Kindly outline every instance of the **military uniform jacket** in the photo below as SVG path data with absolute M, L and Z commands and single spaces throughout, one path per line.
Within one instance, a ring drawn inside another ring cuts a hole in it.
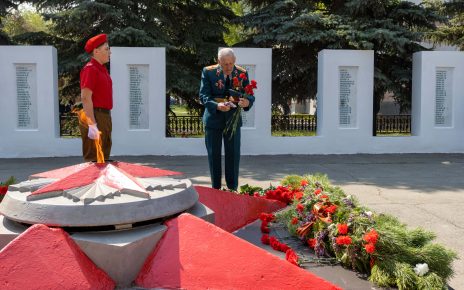
M 205 109 L 203 117 L 203 121 L 206 128 L 224 129 L 228 121 L 232 116 L 236 109 L 232 109 L 227 112 L 224 112 L 217 110 L 218 103 L 215 98 L 225 98 L 225 77 L 219 64 L 203 67 L 199 94 L 201 103 L 205 106 Z M 249 84 L 248 74 L 245 69 L 239 66 L 234 66 L 232 73 L 232 78 L 237 77 L 238 79 L 241 73 L 245 73 L 246 79 L 243 80 L 242 85 L 244 87 Z M 254 96 L 248 96 L 249 104 L 248 108 L 243 108 L 246 112 L 251 108 L 255 100 Z M 240 115 L 239 126 L 242 126 L 242 120 Z

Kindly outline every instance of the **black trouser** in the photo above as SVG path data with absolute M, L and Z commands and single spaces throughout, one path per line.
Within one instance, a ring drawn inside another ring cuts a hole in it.
M 239 167 L 240 157 L 240 128 L 237 129 L 232 137 L 229 135 L 223 133 L 223 129 L 205 128 L 205 142 L 208 154 L 208 158 L 211 177 L 212 188 L 219 189 L 221 188 L 221 181 L 222 173 L 221 162 L 222 140 L 224 140 L 225 162 L 225 176 L 227 187 L 230 189 L 236 190 L 238 186 Z

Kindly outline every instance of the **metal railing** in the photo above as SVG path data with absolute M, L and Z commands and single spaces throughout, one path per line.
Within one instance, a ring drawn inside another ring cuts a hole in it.
M 386 134 L 398 133 L 411 134 L 411 115 L 377 115 L 376 130 L 377 134 L 383 134 L 388 133 Z
M 180 137 L 197 136 L 205 134 L 201 116 L 194 115 L 190 116 L 167 116 L 166 135 L 172 137 Z M 272 131 L 300 131 L 315 132 L 317 127 L 317 118 L 313 115 L 272 115 Z M 411 133 L 411 115 L 377 115 L 376 130 L 378 134 L 392 134 L 397 133 L 406 134 Z M 78 120 L 75 114 L 68 113 L 60 115 L 60 132 L 62 137 L 79 137 L 80 133 L 78 127 Z
M 168 116 L 166 125 L 166 135 L 169 137 L 183 137 L 199 135 L 204 135 L 204 128 L 201 116 L 194 115 L 192 116 Z
M 315 115 L 299 115 L 295 116 L 291 115 L 272 115 L 272 131 L 302 131 L 315 132 L 317 127 L 317 119 Z

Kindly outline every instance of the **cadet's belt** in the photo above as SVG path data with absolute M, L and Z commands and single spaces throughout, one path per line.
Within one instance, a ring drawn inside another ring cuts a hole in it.
M 94 111 L 96 112 L 100 112 L 108 114 L 110 114 L 110 110 L 109 109 L 99 108 L 95 108 L 94 106 Z

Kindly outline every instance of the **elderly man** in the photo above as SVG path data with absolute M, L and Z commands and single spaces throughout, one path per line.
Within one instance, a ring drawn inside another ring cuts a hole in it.
M 222 140 L 224 140 L 225 164 L 225 178 L 228 189 L 237 190 L 238 184 L 240 153 L 240 128 L 242 124 L 241 115 L 236 131 L 224 130 L 231 119 L 235 110 L 237 110 L 234 105 L 229 102 L 225 101 L 230 95 L 229 89 L 233 86 L 231 82 L 234 78 L 238 78 L 244 88 L 249 82 L 248 75 L 245 69 L 235 65 L 236 58 L 232 49 L 225 48 L 218 51 L 218 64 L 213 65 L 203 68 L 199 95 L 202 103 L 205 107 L 203 118 L 205 129 L 205 142 L 207 150 L 212 187 L 216 189 L 220 189 L 222 172 L 221 165 Z M 238 105 L 246 111 L 250 109 L 254 101 L 254 97 L 247 98 L 239 98 Z
M 85 46 L 85 50 L 91 57 L 90 61 L 84 66 L 80 73 L 81 99 L 84 111 L 88 119 L 89 124 L 80 124 L 80 128 L 82 140 L 83 157 L 87 161 L 97 161 L 96 149 L 94 140 L 101 137 L 102 149 L 105 160 L 109 159 L 112 144 L 111 135 L 112 129 L 111 110 L 113 106 L 112 89 L 112 81 L 107 69 L 104 65 L 109 62 L 111 53 L 106 34 L 100 34 L 89 39 Z

